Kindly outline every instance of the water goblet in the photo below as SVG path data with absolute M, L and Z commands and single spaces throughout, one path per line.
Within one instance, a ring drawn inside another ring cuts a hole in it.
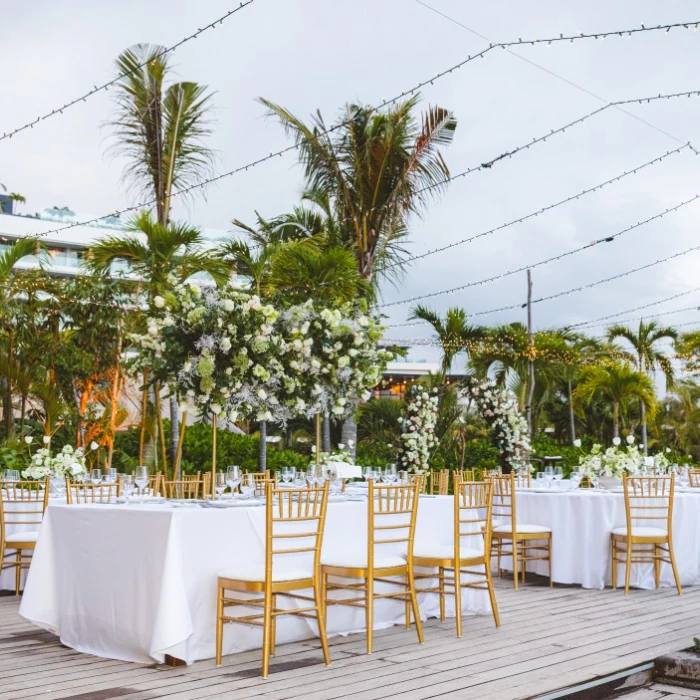
M 545 473 L 543 472 L 537 472 L 536 479 L 537 484 L 540 488 L 544 488 L 546 483 L 545 477 Z
M 121 491 L 126 500 L 127 504 L 130 497 L 133 493 L 135 489 L 134 475 L 130 474 L 123 474 L 121 477 Z
M 229 466 L 226 473 L 226 482 L 228 486 L 231 490 L 232 496 L 241 481 L 240 471 L 239 467 L 234 465 L 235 466 Z
M 398 483 L 402 485 L 408 485 L 409 481 L 409 474 L 407 470 L 402 470 L 398 472 Z
M 244 474 L 240 486 L 243 497 L 247 499 L 252 497 L 255 493 L 256 484 L 255 483 L 255 478 L 253 474 Z
M 387 464 L 384 471 L 383 479 L 385 483 L 393 483 L 398 479 L 396 464 Z
M 305 470 L 295 470 L 294 478 L 293 483 L 297 488 L 303 488 L 307 487 L 307 478 Z
M 552 482 L 555 476 L 554 467 L 548 465 L 545 469 L 545 480 L 548 484 L 548 488 L 552 488 Z
M 554 468 L 554 472 L 553 477 L 556 487 L 559 488 L 559 483 L 563 478 L 563 468 L 559 466 L 558 466 Z
M 135 472 L 135 482 L 139 490 L 141 498 L 141 502 L 143 503 L 144 497 L 144 489 L 148 486 L 149 482 L 149 471 L 147 466 L 137 466 Z
M 226 476 L 223 472 L 216 472 L 215 477 L 215 488 L 217 495 L 217 499 L 221 499 L 223 492 L 227 489 Z
M 369 479 L 373 479 L 375 478 L 374 469 L 371 467 L 363 467 L 362 470 L 362 474 L 365 481 L 366 483 Z
M 375 467 L 377 468 L 374 468 L 374 478 L 376 483 L 380 483 L 383 482 L 384 472 L 383 468 L 379 467 Z
M 90 481 L 94 484 L 98 484 L 102 482 L 102 471 L 100 468 L 92 469 L 91 474 Z
M 579 471 L 575 470 L 570 473 L 570 480 L 574 489 L 580 488 L 579 487 L 582 479 L 582 475 Z
M 5 476 L 6 480 L 15 482 L 16 481 L 20 481 L 20 474 L 19 470 L 8 469 Z

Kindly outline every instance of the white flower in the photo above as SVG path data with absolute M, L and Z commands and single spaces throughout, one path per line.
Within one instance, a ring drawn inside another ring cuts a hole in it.
M 268 396 L 267 392 L 263 389 L 262 388 L 257 391 L 257 395 L 262 401 L 266 400 Z
M 627 436 L 626 440 L 629 445 L 632 445 L 635 441 L 635 439 L 633 435 L 628 435 L 630 436 Z
M 575 447 L 581 448 L 580 447 L 582 446 L 582 442 L 581 439 L 575 439 L 573 443 Z
M 618 446 L 621 444 L 621 440 L 619 437 L 615 437 L 612 441 L 613 445 Z
M 338 443 L 338 447 L 340 450 L 344 450 L 345 446 L 345 444 L 343 443 Z
M 43 437 L 43 443 L 45 444 L 49 444 L 51 441 L 51 437 L 46 435 L 44 436 Z
M 92 441 L 90 445 L 90 449 L 93 451 L 97 450 L 99 448 L 99 444 L 95 441 Z
M 223 304 L 224 310 L 228 312 L 232 312 L 234 308 L 234 304 L 232 300 L 228 299 L 226 299 Z
M 232 344 L 231 345 L 231 341 L 228 337 L 224 337 L 221 342 L 221 347 L 224 352 L 228 352 L 231 348 Z
M 156 308 L 163 308 L 165 305 L 165 299 L 161 296 L 158 295 L 154 297 L 154 304 Z
M 27 445 L 30 445 L 33 441 L 33 437 L 31 436 L 25 436 L 24 440 Z
M 214 403 L 210 405 L 210 410 L 213 414 L 218 416 L 221 413 L 222 409 L 221 405 Z

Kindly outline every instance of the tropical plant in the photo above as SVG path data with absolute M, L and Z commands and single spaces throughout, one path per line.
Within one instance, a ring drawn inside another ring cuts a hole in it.
M 642 319 L 636 332 L 626 326 L 620 325 L 614 325 L 608 328 L 607 335 L 611 341 L 620 339 L 626 341 L 633 349 L 632 359 L 638 371 L 649 374 L 657 369 L 662 371 L 666 379 L 667 388 L 672 387 L 674 376 L 673 368 L 670 358 L 656 346 L 662 341 L 667 340 L 674 342 L 678 339 L 678 332 L 672 327 L 663 327 L 655 320 L 646 323 Z M 640 402 L 642 426 L 642 442 L 645 455 L 648 450 L 647 422 L 645 413 L 646 409 L 644 403 Z

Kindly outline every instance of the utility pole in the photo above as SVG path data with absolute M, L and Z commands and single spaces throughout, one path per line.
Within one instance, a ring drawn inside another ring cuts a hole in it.
M 528 352 L 528 385 L 526 411 L 529 437 L 532 438 L 533 429 L 532 422 L 532 401 L 534 393 L 535 383 L 534 366 L 535 352 L 532 328 L 532 283 L 531 270 L 527 269 L 527 326 L 529 343 Z

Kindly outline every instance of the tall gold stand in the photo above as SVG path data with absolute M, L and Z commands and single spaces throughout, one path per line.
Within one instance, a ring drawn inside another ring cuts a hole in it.
M 321 414 L 317 414 L 316 417 L 316 466 L 319 467 L 320 466 L 321 442 Z
M 211 485 L 211 491 L 212 501 L 216 500 L 216 467 L 217 445 L 216 439 L 217 437 L 217 430 L 218 416 L 212 413 L 212 462 Z

